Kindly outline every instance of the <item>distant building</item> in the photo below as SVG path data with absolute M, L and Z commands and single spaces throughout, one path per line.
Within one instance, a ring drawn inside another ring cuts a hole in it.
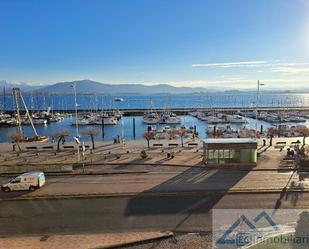
M 250 167 L 256 166 L 257 158 L 257 140 L 250 138 L 208 138 L 203 140 L 203 160 L 207 165 L 220 166 L 234 166 L 232 165 L 239 166 L 252 166 Z

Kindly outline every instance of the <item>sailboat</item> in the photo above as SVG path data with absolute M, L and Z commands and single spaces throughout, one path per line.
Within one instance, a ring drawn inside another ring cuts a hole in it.
M 150 109 L 149 111 L 144 113 L 142 120 L 144 123 L 152 125 L 153 124 L 158 124 L 160 121 L 160 117 L 157 113 L 152 110 L 153 106 L 153 103 L 151 99 L 150 101 Z
M 43 142 L 48 141 L 48 137 L 46 136 L 38 135 L 38 134 L 35 128 L 34 123 L 27 107 L 24 99 L 19 88 L 13 88 L 13 96 L 15 104 L 16 110 L 16 120 L 18 128 L 18 132 L 22 135 L 23 139 L 23 142 Z M 22 124 L 23 124 L 22 121 L 20 113 L 19 104 L 19 97 L 25 110 L 26 114 L 25 114 L 28 119 L 30 122 L 34 135 L 34 137 L 30 138 L 26 138 L 23 131 Z

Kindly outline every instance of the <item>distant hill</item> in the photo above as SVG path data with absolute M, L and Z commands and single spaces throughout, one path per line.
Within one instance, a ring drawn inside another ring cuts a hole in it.
M 207 92 L 206 88 L 202 88 L 200 87 L 196 88 L 186 87 L 176 87 L 166 84 L 151 85 L 135 84 L 109 84 L 97 82 L 88 80 L 73 81 L 76 82 L 76 89 L 78 94 L 112 94 L 110 95 L 117 94 L 159 94 L 163 93 L 176 94 L 190 93 L 201 92 Z M 62 82 L 58 83 L 37 89 L 36 92 L 46 93 L 53 94 L 73 94 L 72 83 L 74 82 Z
M 4 80 L 0 80 L 0 93 L 1 95 L 5 86 L 5 89 L 6 93 L 11 93 L 12 89 L 12 88 L 16 87 L 20 88 L 23 92 L 33 91 L 41 87 L 42 86 L 34 86 L 27 83 L 15 83 Z
M 62 95 L 73 94 L 72 84 L 75 82 L 77 86 L 77 94 L 94 94 L 117 95 L 141 95 L 164 94 L 193 94 L 223 92 L 230 94 L 249 93 L 256 94 L 256 90 L 251 88 L 239 90 L 235 89 L 231 86 L 229 88 L 215 87 L 211 88 L 207 87 L 177 87 L 167 84 L 148 85 L 140 84 L 112 84 L 102 83 L 90 80 L 82 80 L 66 82 L 62 82 L 49 85 L 33 85 L 26 83 L 14 83 L 3 80 L 0 80 L 0 96 L 3 91 L 3 87 L 4 85 L 7 93 L 11 93 L 13 87 L 19 87 L 24 92 L 33 93 L 56 94 Z M 262 92 L 269 93 L 300 93 L 309 92 L 309 89 L 304 88 L 302 89 L 287 90 L 283 89 L 270 89 Z

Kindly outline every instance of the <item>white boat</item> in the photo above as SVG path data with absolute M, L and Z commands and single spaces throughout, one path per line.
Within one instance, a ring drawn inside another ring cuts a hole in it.
M 82 119 L 74 120 L 72 121 L 72 125 L 77 125 L 75 124 L 80 125 L 89 125 L 89 119 L 88 118 L 84 118 Z
M 45 125 L 47 124 L 47 120 L 45 119 L 32 119 L 33 124 L 36 125 Z M 24 119 L 22 122 L 23 125 L 30 125 L 31 123 L 29 119 Z
M 219 118 L 214 116 L 210 116 L 206 118 L 205 121 L 210 124 L 215 124 L 222 123 L 222 119 Z
M 164 112 L 166 113 L 162 113 L 160 119 L 160 123 L 163 124 L 179 124 L 181 123 L 181 119 L 175 114 L 171 112 Z
M 148 112 L 150 113 L 145 113 L 143 116 L 142 121 L 147 124 L 156 124 L 160 122 L 160 118 L 158 114 L 154 112 Z
M 124 100 L 124 99 L 120 97 L 116 97 L 115 96 L 114 101 L 119 102 L 123 102 Z
M 102 125 L 102 120 L 104 120 L 104 125 L 116 125 L 118 120 L 113 117 L 106 117 L 102 118 L 97 116 L 88 116 L 77 120 L 77 125 Z M 76 125 L 76 120 L 74 120 L 73 122 L 72 120 L 72 125 Z
M 104 125 L 116 125 L 117 123 L 117 119 L 116 119 L 113 117 L 106 117 L 102 118 L 97 118 L 93 123 L 93 124 L 98 125 L 102 125 L 103 123 L 104 121 Z M 102 121 L 103 119 L 103 122 Z
M 247 123 L 246 117 L 245 119 L 244 117 L 237 115 L 228 115 L 225 120 L 227 121 L 225 122 L 232 123 Z

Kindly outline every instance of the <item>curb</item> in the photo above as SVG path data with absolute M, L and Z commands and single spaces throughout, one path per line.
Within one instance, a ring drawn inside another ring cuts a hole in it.
M 7 201 L 16 201 L 21 200 L 19 201 L 34 200 L 46 200 L 69 199 L 75 199 L 108 198 L 115 198 L 144 197 L 159 196 L 163 197 L 172 196 L 198 196 L 217 195 L 221 195 L 244 194 L 278 194 L 284 191 L 281 189 L 243 189 L 239 190 L 223 190 L 201 191 L 190 191 L 182 192 L 184 191 L 170 192 L 137 192 L 119 193 L 101 194 L 103 193 L 93 194 L 79 194 L 57 195 L 31 196 L 25 196 L 9 198 L 0 198 L 0 202 Z M 288 189 L 284 192 L 289 193 L 309 193 L 309 189 L 301 190 L 303 189 Z
M 139 166 L 143 165 L 157 167 L 173 167 L 192 168 L 196 168 L 210 170 L 220 170 L 230 172 L 236 172 L 234 171 L 243 172 L 249 172 L 253 171 L 260 172 L 274 171 L 281 172 L 285 171 L 285 172 L 298 170 L 294 168 L 255 168 L 246 169 L 244 168 L 240 169 L 230 168 L 223 168 L 203 166 L 192 166 L 184 165 L 164 164 L 162 165 L 146 163 L 142 164 L 138 163 L 130 164 L 132 163 L 107 163 L 105 164 L 95 164 L 98 165 L 106 166 L 111 165 L 120 165 L 118 166 L 127 165 L 137 165 Z M 104 172 L 100 173 L 92 172 L 83 173 L 61 172 L 46 172 L 45 175 L 50 176 L 68 176 L 91 175 L 103 175 L 124 174 L 147 173 L 152 172 L 149 170 L 146 170 L 142 171 L 138 171 L 116 172 Z M 10 176 L 14 177 L 19 175 L 23 173 L 21 172 L 19 173 L 0 173 L 0 177 L 10 177 Z M 297 172 L 301 173 L 307 173 L 308 171 L 303 170 Z
M 152 237 L 152 238 L 143 239 L 129 242 L 117 243 L 119 244 L 111 245 L 107 246 L 97 247 L 97 249 L 113 249 L 120 248 L 126 246 L 131 246 L 140 244 L 145 243 L 162 239 L 166 239 L 174 236 L 174 233 L 172 232 L 161 232 L 164 233 L 164 234 Z
M 92 175 L 110 175 L 127 174 L 135 174 L 148 173 L 151 171 L 147 170 L 143 170 L 145 171 L 132 171 L 114 172 L 95 172 L 77 173 L 47 173 L 49 172 L 43 173 L 47 176 L 75 176 Z M 14 177 L 19 175 L 23 173 L 0 173 L 0 177 Z

